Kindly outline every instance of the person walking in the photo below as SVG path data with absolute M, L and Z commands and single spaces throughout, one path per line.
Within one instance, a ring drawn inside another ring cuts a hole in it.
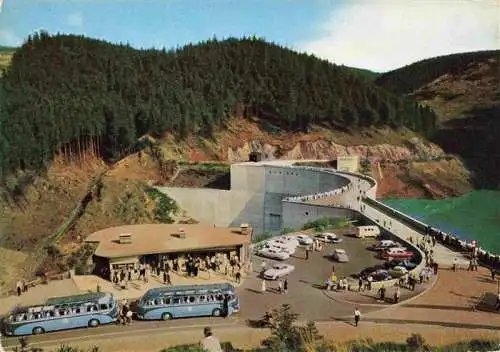
M 279 280 L 278 283 L 278 290 L 281 295 L 283 292 L 283 284 L 281 280 Z
M 498 293 L 496 304 L 496 309 L 497 311 L 500 310 L 500 293 Z
M 394 291 L 394 302 L 396 305 L 399 301 L 401 293 L 399 286 L 396 289 L 395 293 Z
M 167 271 L 164 270 L 163 273 L 163 281 L 166 286 L 167 283 Z
M 229 317 L 229 299 L 228 295 L 226 295 L 224 296 L 223 305 L 224 316 L 225 318 Z
M 354 317 L 355 327 L 358 327 L 359 321 L 360 321 L 361 313 L 358 307 L 356 307 L 354 311 Z
M 17 280 L 16 287 L 16 288 L 18 296 L 21 296 L 22 290 L 22 284 L 20 280 L 18 282 Z
M 362 290 L 363 284 L 363 280 L 361 276 L 360 276 L 358 280 L 358 292 L 361 292 Z
M 284 293 L 286 294 L 288 290 L 288 282 L 286 278 L 285 279 L 283 285 Z
M 241 281 L 241 273 L 240 269 L 238 269 L 235 275 L 235 279 L 237 284 L 239 284 Z
M 200 342 L 200 347 L 207 352 L 223 352 L 222 348 L 219 341 L 216 337 L 213 336 L 212 331 L 210 327 L 205 327 L 203 331 L 204 335 L 204 337 Z
M 266 292 L 266 281 L 263 279 L 261 283 L 261 292 L 264 293 Z
M 493 268 L 491 268 L 490 271 L 492 281 L 495 281 L 496 273 L 495 269 Z

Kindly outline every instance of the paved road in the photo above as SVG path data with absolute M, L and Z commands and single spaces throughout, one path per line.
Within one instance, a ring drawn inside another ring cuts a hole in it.
M 354 305 L 342 303 L 332 299 L 319 288 L 331 274 L 333 265 L 335 265 L 336 275 L 340 277 L 355 274 L 367 267 L 382 263 L 375 257 L 375 253 L 364 249 L 376 241 L 372 239 L 362 240 L 342 235 L 343 243 L 336 245 L 326 245 L 321 252 L 311 252 L 307 261 L 302 249 L 298 248 L 294 257 L 286 261 L 295 266 L 295 270 L 288 276 L 289 289 L 287 294 L 280 294 L 276 293 L 277 283 L 269 281 L 267 285 L 268 290 L 265 294 L 261 293 L 261 279 L 257 277 L 260 265 L 263 260 L 270 265 L 273 261 L 255 256 L 253 268 L 255 273 L 246 279 L 244 283 L 238 289 L 242 304 L 241 315 L 246 319 L 256 320 L 260 318 L 268 311 L 285 303 L 290 304 L 295 312 L 299 313 L 302 320 L 329 320 L 351 315 L 354 310 Z M 350 263 L 335 263 L 329 259 L 334 247 L 345 249 L 351 256 Z M 380 309 L 374 306 L 370 311 Z
M 37 336 L 30 336 L 29 341 L 31 345 L 35 345 L 39 347 L 58 346 L 63 343 L 84 342 L 88 341 L 91 335 L 93 340 L 104 339 L 119 339 L 126 336 L 135 335 L 139 336 L 146 335 L 168 331 L 172 332 L 181 331 L 200 331 L 206 326 L 210 326 L 215 329 L 229 327 L 244 326 L 235 318 L 197 318 L 195 319 L 190 319 L 174 320 L 166 322 L 158 321 L 149 322 L 135 321 L 129 326 L 124 326 L 113 324 L 106 325 L 92 330 L 86 329 L 77 329 L 45 334 Z M 2 337 L 2 346 L 7 349 L 12 348 L 18 345 L 18 338 L 12 337 Z
M 381 227 L 395 234 L 399 237 L 408 241 L 411 236 L 415 242 L 422 239 L 423 235 L 404 224 L 394 219 L 368 204 L 364 203 L 365 207 L 362 213 L 369 218 L 377 223 Z M 433 249 L 435 261 L 441 266 L 450 267 L 452 264 L 453 258 L 457 257 L 460 266 L 468 266 L 468 259 L 459 253 L 453 251 L 438 243 Z
M 287 303 L 291 305 L 294 311 L 300 314 L 299 319 L 304 320 L 325 321 L 341 319 L 346 319 L 351 316 L 355 305 L 339 302 L 329 297 L 319 286 L 331 273 L 333 264 L 338 275 L 345 276 L 358 272 L 365 267 L 374 265 L 380 262 L 372 252 L 365 250 L 374 240 L 363 240 L 342 236 L 344 240 L 340 246 L 353 255 L 350 263 L 334 264 L 329 257 L 334 247 L 333 245 L 326 245 L 321 252 L 310 253 L 309 259 L 305 260 L 304 252 L 299 248 L 294 256 L 286 262 L 296 266 L 295 270 L 289 277 L 289 290 L 286 295 L 276 293 L 277 283 L 268 281 L 267 292 L 261 294 L 261 279 L 257 276 L 263 259 L 270 265 L 275 261 L 254 256 L 254 271 L 237 290 L 241 301 L 241 313 L 227 319 L 215 318 L 204 318 L 182 319 L 165 322 L 154 321 L 150 322 L 136 321 L 129 327 L 125 327 L 113 325 L 102 326 L 96 329 L 81 329 L 49 333 L 45 335 L 29 337 L 30 341 L 42 347 L 62 342 L 85 341 L 91 335 L 93 339 L 109 338 L 118 339 L 129 334 L 135 334 L 139 336 L 169 330 L 175 331 L 200 330 L 207 325 L 218 327 L 230 327 L 247 326 L 248 321 L 253 321 L 261 319 L 267 311 Z M 7 338 L 3 346 L 14 346 L 17 342 L 17 338 Z M 373 312 L 384 307 L 370 307 L 364 309 L 364 313 Z

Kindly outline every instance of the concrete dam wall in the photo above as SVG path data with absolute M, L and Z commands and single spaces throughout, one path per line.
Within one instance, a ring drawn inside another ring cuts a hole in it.
M 267 232 L 274 234 L 279 232 L 285 227 L 291 227 L 285 220 L 283 205 L 283 200 L 288 197 L 325 192 L 347 186 L 351 182 L 349 178 L 340 174 L 323 172 L 320 168 L 292 167 L 288 164 L 278 165 L 261 162 L 259 163 L 248 163 L 232 164 L 231 169 L 231 190 L 227 191 L 210 189 L 196 189 L 173 187 L 158 187 L 159 190 L 174 199 L 182 209 L 186 210 L 193 218 L 203 222 L 213 223 L 218 226 L 238 226 L 242 223 L 249 223 L 254 229 L 254 233 L 259 234 Z M 340 200 L 343 205 L 350 199 Z

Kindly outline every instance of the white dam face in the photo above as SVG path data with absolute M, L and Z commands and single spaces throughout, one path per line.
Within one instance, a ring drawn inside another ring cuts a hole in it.
M 231 190 L 195 189 L 171 187 L 159 187 L 158 189 L 171 197 L 194 218 L 200 221 L 214 224 L 218 226 L 238 226 L 242 223 L 247 223 L 254 228 L 254 233 L 259 234 L 267 232 L 272 233 L 278 233 L 285 227 L 296 228 L 302 226 L 305 222 L 324 216 L 346 216 L 353 217 L 353 210 L 359 209 L 358 194 L 347 194 L 347 187 L 354 182 L 358 182 L 356 177 L 342 173 L 336 173 L 331 170 L 299 166 L 291 166 L 298 161 L 279 161 L 232 164 L 231 169 Z M 320 193 L 331 192 L 336 190 L 340 191 L 336 195 L 332 195 L 332 200 L 338 208 L 299 203 L 295 201 L 286 201 L 288 197 L 306 196 Z M 366 189 L 375 195 L 376 183 L 371 184 L 363 180 Z

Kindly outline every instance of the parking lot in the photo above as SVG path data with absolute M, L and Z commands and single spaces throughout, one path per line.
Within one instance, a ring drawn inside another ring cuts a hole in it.
M 262 280 L 259 276 L 262 261 L 266 262 L 268 267 L 273 264 L 279 262 L 267 258 L 263 258 L 255 255 L 253 261 L 253 272 L 238 289 L 241 302 L 240 318 L 253 320 L 261 318 L 266 312 L 283 304 L 290 304 L 295 312 L 300 314 L 300 319 L 309 320 L 324 320 L 351 315 L 354 309 L 354 305 L 340 302 L 332 299 L 320 288 L 324 282 L 331 274 L 333 265 L 338 278 L 357 273 L 367 267 L 381 263 L 380 259 L 375 258 L 375 252 L 369 251 L 365 248 L 376 242 L 376 239 L 360 239 L 347 236 L 340 236 L 343 240 L 340 244 L 325 244 L 320 252 L 309 252 L 309 260 L 306 260 L 305 251 L 301 248 L 297 248 L 296 253 L 289 259 L 283 262 L 294 265 L 295 269 L 288 277 L 288 293 L 279 295 L 278 288 L 278 283 L 274 281 L 266 281 L 267 289 L 264 294 L 261 290 L 261 284 Z M 336 263 L 330 259 L 333 248 L 341 248 L 346 250 L 350 258 L 349 263 Z M 375 307 L 365 307 L 364 312 L 373 311 L 381 308 Z

